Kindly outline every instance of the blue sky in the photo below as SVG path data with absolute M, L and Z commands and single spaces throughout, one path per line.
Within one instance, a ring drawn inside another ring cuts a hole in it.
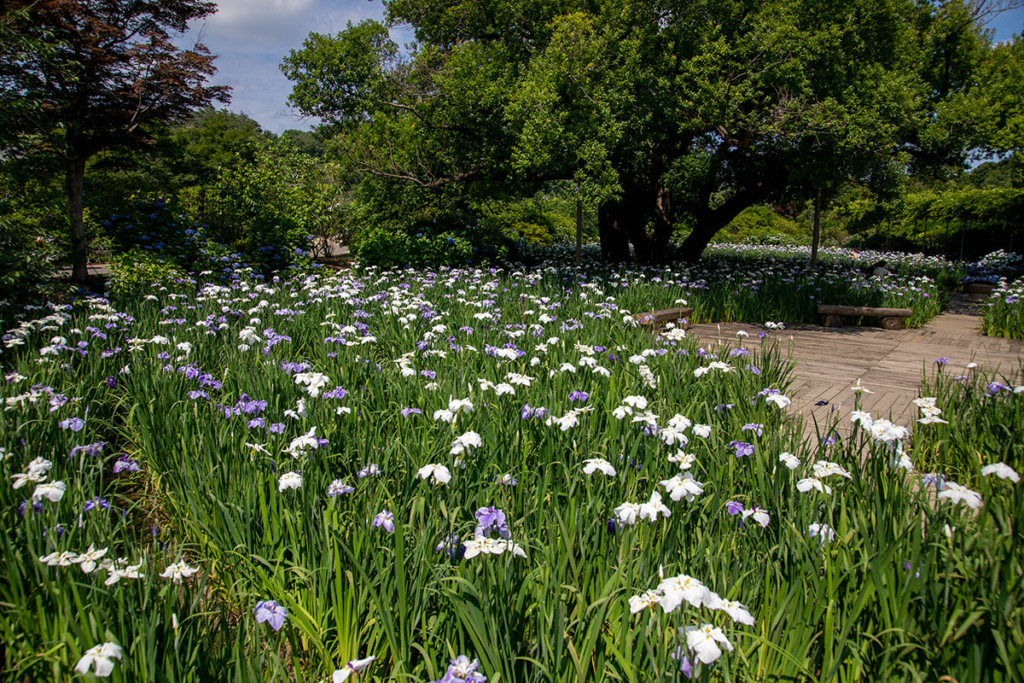
M 344 29 L 348 21 L 355 23 L 370 18 L 383 20 L 384 5 L 378 0 L 218 0 L 218 12 L 199 24 L 194 24 L 188 38 L 193 40 L 198 36 L 217 58 L 215 62 L 218 72 L 211 81 L 215 84 L 231 86 L 232 90 L 231 110 L 244 113 L 258 121 L 264 129 L 279 133 L 289 128 L 308 129 L 316 121 L 304 120 L 287 107 L 287 98 L 291 90 L 291 83 L 280 71 L 279 64 L 291 49 L 299 49 L 310 32 L 332 34 Z M 411 32 L 393 31 L 391 36 L 402 45 L 411 39 Z
M 218 72 L 212 82 L 233 87 L 231 110 L 245 113 L 259 122 L 264 129 L 279 133 L 290 128 L 309 129 L 316 121 L 302 119 L 286 106 L 291 84 L 279 70 L 278 65 L 289 50 L 298 48 L 311 31 L 332 34 L 344 29 L 348 21 L 355 23 L 368 18 L 383 19 L 384 8 L 381 0 L 218 0 L 218 13 L 193 29 L 189 37 L 201 35 L 203 41 L 217 57 Z M 996 31 L 996 41 L 1005 41 L 1024 30 L 1024 8 L 998 15 L 988 26 Z M 392 31 L 392 37 L 402 45 L 411 39 L 411 32 Z
M 989 23 L 988 27 L 996 30 L 996 41 L 1007 41 L 1014 35 L 1020 35 L 1024 30 L 1024 7 L 1002 13 Z

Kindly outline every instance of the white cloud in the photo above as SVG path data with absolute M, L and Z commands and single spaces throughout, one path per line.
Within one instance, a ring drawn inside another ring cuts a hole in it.
M 255 16 L 265 16 L 270 15 L 284 17 L 306 9 L 315 4 L 317 0 L 219 0 L 217 12 L 213 18 L 219 22 L 228 23 L 246 21 Z
M 201 37 L 203 42 L 217 58 L 215 62 L 218 72 L 211 82 L 232 87 L 232 99 L 229 109 L 244 113 L 258 121 L 264 129 L 279 133 L 290 128 L 308 129 L 315 121 L 301 120 L 286 107 L 287 98 L 291 91 L 291 84 L 280 71 L 279 64 L 291 49 L 298 49 L 310 32 L 330 34 L 343 30 L 348 22 L 357 23 L 365 19 L 383 20 L 384 8 L 380 2 L 356 0 L 219 0 L 217 13 L 204 22 L 195 24 L 183 43 Z M 393 37 L 401 44 L 412 40 L 408 31 L 393 32 Z
M 363 0 L 349 0 L 339 3 L 332 3 L 326 0 L 223 0 L 219 4 L 218 12 L 206 20 L 206 36 L 212 46 L 218 42 L 249 53 L 275 50 L 283 52 L 300 45 L 309 32 L 333 33 L 343 29 L 348 21 L 357 22 L 367 18 L 382 19 L 383 5 Z

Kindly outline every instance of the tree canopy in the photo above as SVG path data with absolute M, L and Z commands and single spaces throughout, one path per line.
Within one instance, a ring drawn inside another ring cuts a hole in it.
M 7 148 L 15 147 L 57 156 L 64 164 L 70 222 L 74 237 L 74 279 L 85 279 L 86 245 L 82 195 L 86 161 L 99 151 L 138 143 L 146 138 L 146 123 L 171 121 L 213 101 L 227 101 L 227 88 L 206 85 L 207 78 L 214 72 L 213 57 L 201 43 L 184 50 L 173 44 L 173 36 L 186 32 L 189 21 L 207 16 L 216 11 L 216 3 L 199 0 L 12 0 L 3 4 L 1 24 L 17 38 L 0 45 L 0 109 L 17 106 L 22 113 L 3 141 Z
M 363 172 L 429 189 L 469 182 L 533 184 L 554 179 L 582 181 L 600 203 L 599 227 L 606 258 L 622 259 L 630 242 L 643 262 L 660 258 L 674 230 L 689 231 L 682 256 L 696 258 L 716 232 L 748 206 L 795 193 L 809 193 L 847 179 L 884 184 L 915 158 L 922 164 L 944 161 L 967 147 L 958 131 L 933 125 L 947 102 L 970 89 L 989 40 L 978 24 L 986 3 L 921 3 L 910 0 L 670 2 L 651 0 L 593 2 L 392 0 L 386 3 L 389 23 L 412 25 L 418 42 L 404 57 L 379 22 L 363 22 L 333 36 L 314 34 L 281 65 L 295 84 L 290 103 L 344 135 L 344 151 Z

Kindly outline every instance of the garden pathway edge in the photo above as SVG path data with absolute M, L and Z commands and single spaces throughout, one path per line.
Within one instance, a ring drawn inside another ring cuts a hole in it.
M 792 384 L 786 393 L 794 400 L 791 409 L 805 416 L 804 436 L 817 439 L 815 420 L 820 426 L 838 411 L 841 429 L 850 429 L 849 413 L 853 410 L 855 395 L 851 388 L 858 381 L 874 393 L 862 395 L 861 407 L 876 417 L 886 417 L 913 430 L 919 409 L 910 402 L 918 396 L 924 372 L 934 372 L 937 359 L 947 359 L 942 371 L 957 375 L 967 374 L 967 363 L 976 362 L 981 369 L 1003 375 L 1009 380 L 1019 384 L 1024 360 L 1024 341 L 982 336 L 978 305 L 964 296 L 954 295 L 948 309 L 921 328 L 891 331 L 876 327 L 851 327 L 830 328 L 807 324 L 787 325 L 784 331 L 769 332 L 796 363 Z M 754 347 L 764 326 L 746 323 L 696 324 L 688 330 L 706 344 L 734 342 L 738 331 L 748 332 L 745 345 Z

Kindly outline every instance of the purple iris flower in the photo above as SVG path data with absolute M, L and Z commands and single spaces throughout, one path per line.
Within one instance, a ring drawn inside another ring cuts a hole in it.
M 111 506 L 110 502 L 106 499 L 100 497 L 96 497 L 87 501 L 84 506 L 84 511 L 88 511 L 99 508 L 109 510 Z
M 745 442 L 735 441 L 729 442 L 729 447 L 735 449 L 737 458 L 751 456 L 754 454 L 754 445 Z
M 585 404 L 589 398 L 589 394 L 585 392 L 581 391 L 574 391 L 569 394 L 569 398 L 570 402 L 574 402 L 579 401 Z
M 73 417 L 64 420 L 59 423 L 60 428 L 65 430 L 69 429 L 74 432 L 79 432 L 84 428 L 85 422 L 81 418 Z
M 328 488 L 328 496 L 333 497 L 354 492 L 355 489 L 341 480 L 333 480 Z
M 375 527 L 380 527 L 384 529 L 388 532 L 393 532 L 395 528 L 394 521 L 394 517 L 393 513 L 387 510 L 383 510 L 374 517 L 372 524 Z
M 692 664 L 684 648 L 679 646 L 673 654 L 673 658 L 678 660 L 680 664 L 680 670 L 684 677 L 688 679 L 693 679 L 693 673 Z
M 498 532 L 502 537 L 507 539 L 511 536 L 506 523 L 506 519 L 505 512 L 492 506 L 479 508 L 475 513 L 475 517 L 478 523 L 475 536 L 483 536 L 490 532 L 492 528 Z
M 23 517 L 30 504 L 35 513 L 40 513 L 43 511 L 43 507 L 42 503 L 38 501 L 30 503 L 30 500 L 23 500 L 20 504 L 18 508 L 17 513 L 19 517 Z
M 117 377 L 113 376 L 107 376 L 104 381 L 107 387 L 111 389 L 116 389 L 118 385 Z
M 189 399 L 194 400 L 201 398 L 206 399 L 210 399 L 209 395 L 206 391 L 200 390 L 195 390 L 188 392 Z
M 1010 387 L 1004 384 L 996 382 L 993 382 L 986 385 L 986 389 L 990 397 L 1001 391 L 1013 391 Z
M 268 404 L 266 400 L 260 400 L 250 399 L 246 394 L 242 394 L 240 398 L 236 403 L 234 410 L 234 414 L 251 414 L 265 411 Z
M 749 357 L 749 351 L 745 348 L 739 348 L 732 350 L 729 354 L 730 357 L 735 357 L 740 356 Z
M 459 544 L 459 537 L 455 534 L 450 534 L 440 543 L 435 548 L 435 553 L 439 553 L 443 551 L 451 560 L 460 560 L 464 554 L 465 550 L 463 546 Z
M 424 377 L 434 380 L 436 377 L 436 372 L 429 370 L 422 370 L 419 374 Z
M 726 507 L 729 514 L 734 516 L 743 512 L 744 508 L 743 504 L 736 501 L 729 501 L 726 503 Z
M 276 602 L 272 600 L 258 602 L 254 610 L 257 623 L 268 622 L 275 631 L 279 631 L 283 626 L 288 614 L 287 609 Z
M 106 445 L 106 442 L 97 442 L 87 445 L 77 445 L 71 450 L 70 457 L 75 457 L 80 454 L 96 457 L 100 455 Z
M 949 358 L 947 355 L 947 357 L 943 357 L 937 358 L 934 362 L 933 360 L 933 364 L 937 365 L 944 366 L 949 362 Z
M 761 372 L 757 367 L 752 364 L 747 364 L 746 369 L 750 371 L 757 376 L 760 376 Z
M 532 408 L 529 404 L 525 404 L 522 409 L 521 415 L 521 419 L 525 420 L 528 419 L 543 419 L 548 415 L 549 411 L 545 407 Z
M 408 418 L 412 414 L 422 415 L 422 410 L 415 408 L 408 407 L 403 409 L 402 409 L 401 413 L 403 417 Z
M 261 428 L 265 427 L 265 421 L 262 417 L 258 417 L 253 419 L 248 422 L 248 428 L 251 429 L 257 428 Z
M 341 399 L 348 395 L 348 393 L 345 389 L 340 386 L 338 386 L 333 389 L 324 393 L 325 398 L 337 399 Z
M 478 672 L 479 660 L 470 660 L 466 655 L 460 655 L 456 658 L 450 660 L 450 664 L 446 672 L 442 678 L 430 683 L 486 683 L 487 678 Z
M 272 423 L 267 430 L 271 433 L 275 433 L 280 434 L 284 433 L 285 429 L 285 423 Z
M 128 457 L 129 455 L 125 454 L 120 456 L 118 460 L 114 463 L 113 470 L 116 475 L 122 472 L 138 472 L 140 469 L 138 462 Z
M 763 431 L 764 425 L 756 423 L 748 423 L 742 427 L 742 431 L 755 431 L 757 436 L 763 436 Z

